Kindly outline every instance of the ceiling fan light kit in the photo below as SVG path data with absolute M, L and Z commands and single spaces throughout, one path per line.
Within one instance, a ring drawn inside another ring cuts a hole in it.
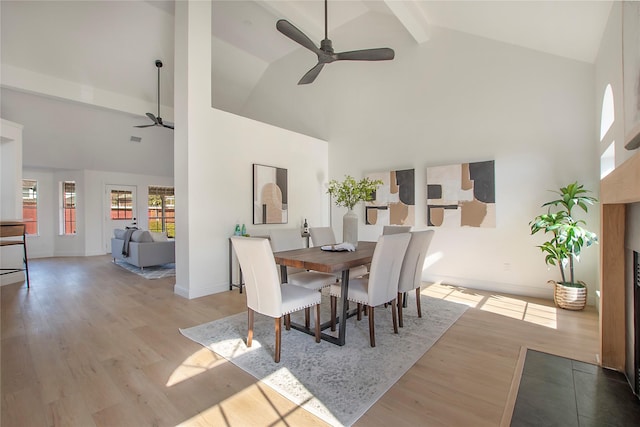
M 345 52 L 334 53 L 332 42 L 328 37 L 327 24 L 327 0 L 325 0 L 325 36 L 321 43 L 319 49 L 303 32 L 286 20 L 282 19 L 278 20 L 276 24 L 277 30 L 287 37 L 316 54 L 318 58 L 318 63 L 304 75 L 298 83 L 299 85 L 312 83 L 326 64 L 341 60 L 378 61 L 394 59 L 395 52 L 389 48 L 381 48 L 367 49 Z
M 155 63 L 158 71 L 157 84 L 157 112 L 158 110 L 157 117 L 151 113 L 147 112 L 146 115 L 154 123 L 147 125 L 141 125 L 133 126 L 139 128 L 143 128 L 155 126 L 158 126 L 174 130 L 174 126 L 172 124 L 164 123 L 162 118 L 160 116 L 160 68 L 162 68 L 163 64 L 161 60 L 156 60 Z

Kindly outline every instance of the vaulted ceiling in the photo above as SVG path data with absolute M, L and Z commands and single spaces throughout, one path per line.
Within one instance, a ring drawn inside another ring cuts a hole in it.
M 0 3 L 2 72 L 0 84 L 4 87 L 62 98 L 69 92 L 71 99 L 92 104 L 98 97 L 97 93 L 110 94 L 115 101 L 106 106 L 145 119 L 144 112 L 155 112 L 157 97 L 155 59 L 163 59 L 161 101 L 171 120 L 173 100 L 174 1 L 4 1 Z M 386 46 L 384 41 L 401 37 L 411 43 L 428 46 L 430 34 L 434 28 L 443 27 L 588 63 L 594 62 L 611 7 L 612 1 L 513 1 L 331 0 L 328 4 L 328 33 L 337 51 Z M 291 71 L 290 84 L 295 86 L 299 78 L 316 63 L 315 56 L 278 32 L 275 27 L 276 20 L 283 18 L 294 24 L 318 44 L 324 35 L 324 4 L 321 0 L 291 1 L 214 1 L 212 9 L 213 106 L 240 114 L 266 71 L 274 62 L 287 61 Z M 49 85 L 35 83 L 45 78 L 60 85 L 60 91 L 47 93 Z

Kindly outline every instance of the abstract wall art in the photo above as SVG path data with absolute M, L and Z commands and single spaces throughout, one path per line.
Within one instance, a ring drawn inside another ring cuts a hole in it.
M 428 226 L 445 227 L 459 227 L 463 226 L 478 227 L 496 227 L 495 182 L 495 161 L 488 161 L 433 167 L 427 168 L 427 203 L 426 210 Z
M 407 170 L 401 170 L 369 174 L 366 176 L 374 180 L 380 179 L 383 183 L 374 194 L 374 200 L 365 203 L 365 223 L 372 225 L 415 225 L 415 169 L 409 169 Z
M 253 224 L 283 224 L 288 222 L 288 192 L 287 169 L 257 164 L 253 164 Z

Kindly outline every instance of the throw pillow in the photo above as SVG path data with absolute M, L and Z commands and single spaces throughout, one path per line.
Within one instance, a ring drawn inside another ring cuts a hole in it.
M 165 232 L 150 232 L 152 239 L 155 242 L 159 242 L 168 241 L 167 233 Z
M 141 243 L 148 243 L 153 242 L 153 240 L 149 231 L 145 230 L 138 230 L 134 231 L 131 237 L 131 241 Z

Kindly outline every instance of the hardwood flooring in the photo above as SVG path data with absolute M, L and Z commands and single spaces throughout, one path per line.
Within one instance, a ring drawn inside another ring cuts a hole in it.
M 110 256 L 30 259 L 31 290 L 21 283 L 0 287 L 1 327 L 1 410 L 0 423 L 3 427 L 50 426 L 316 426 L 326 425 L 232 364 L 182 336 L 177 330 L 245 311 L 245 296 L 236 290 L 189 301 L 173 294 L 174 278 L 147 280 L 112 264 Z M 424 285 L 423 294 L 463 303 L 471 307 L 419 361 L 358 421 L 355 426 L 500 426 L 521 346 L 595 364 L 598 350 L 598 315 L 592 306 L 578 313 L 554 308 L 552 301 L 497 294 L 438 284 Z

